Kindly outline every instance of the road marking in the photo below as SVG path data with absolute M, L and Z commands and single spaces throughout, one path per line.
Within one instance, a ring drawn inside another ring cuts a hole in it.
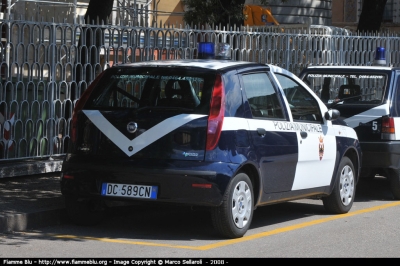
M 325 218 L 310 221 L 290 226 L 280 228 L 269 231 L 259 233 L 242 237 L 243 238 L 232 239 L 218 242 L 211 244 L 200 246 L 193 246 L 177 245 L 147 242 L 125 240 L 105 238 L 101 238 L 85 236 L 65 235 L 56 235 L 52 234 L 51 236 L 56 238 L 69 239 L 73 239 L 92 240 L 104 242 L 124 244 L 137 245 L 151 246 L 164 247 L 185 249 L 198 250 L 203 250 L 203 251 L 221 247 L 239 243 L 274 235 L 295 230 L 340 219 L 376 211 L 400 205 L 400 201 L 395 202 L 377 206 L 348 213 L 339 215 L 335 215 Z

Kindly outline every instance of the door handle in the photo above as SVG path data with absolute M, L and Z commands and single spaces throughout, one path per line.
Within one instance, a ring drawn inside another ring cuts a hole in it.
M 257 133 L 261 136 L 265 136 L 266 132 L 267 131 L 263 128 L 257 128 Z
M 308 135 L 307 132 L 301 131 L 300 134 L 302 138 L 307 138 Z

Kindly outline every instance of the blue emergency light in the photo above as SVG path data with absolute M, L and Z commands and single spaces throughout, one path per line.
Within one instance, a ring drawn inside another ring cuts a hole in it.
M 198 54 L 197 58 L 200 59 L 216 59 L 227 60 L 231 59 L 230 54 L 230 45 L 227 43 L 219 43 L 215 45 L 213 42 L 199 42 L 198 45 Z
M 377 47 L 376 50 L 375 56 L 374 65 L 386 65 L 385 50 L 385 48 L 383 47 Z
M 215 55 L 215 47 L 214 43 L 210 42 L 199 42 L 198 45 L 198 59 L 214 59 Z

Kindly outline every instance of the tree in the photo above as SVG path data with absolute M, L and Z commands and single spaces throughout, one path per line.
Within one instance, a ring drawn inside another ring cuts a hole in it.
M 379 31 L 380 29 L 385 7 L 387 0 L 364 0 L 363 2 L 362 9 L 357 29 L 358 32 L 367 33 L 371 33 Z
M 223 0 L 207 0 L 203 1 L 193 0 L 183 0 L 184 4 L 188 9 L 184 14 L 184 21 L 189 24 L 199 25 L 214 24 L 222 24 L 225 26 L 231 19 L 235 21 L 240 21 L 242 14 L 241 10 L 235 14 L 233 10 L 239 9 L 244 4 L 244 0 L 232 0 L 232 4 L 228 3 L 231 1 Z
M 243 25 L 243 9 L 245 1 L 246 0 L 220 0 L 219 2 L 219 6 L 218 11 L 219 9 L 218 23 L 222 25 Z
M 97 63 L 97 59 L 99 55 L 100 48 L 103 44 L 103 31 L 95 26 L 93 27 L 83 27 L 80 37 L 79 36 L 78 48 L 80 51 L 80 62 L 84 73 L 85 70 L 85 65 L 89 63 L 93 66 Z M 106 24 L 108 19 L 111 14 L 114 0 L 90 0 L 87 10 L 84 17 L 85 24 L 100 25 L 103 23 Z M 76 75 L 76 80 L 78 84 L 82 80 L 81 73 L 81 69 L 78 67 Z M 87 74 L 85 80 L 88 82 L 95 78 L 88 75 Z M 88 51 L 91 57 L 88 59 Z M 97 53 L 95 52 L 97 49 Z

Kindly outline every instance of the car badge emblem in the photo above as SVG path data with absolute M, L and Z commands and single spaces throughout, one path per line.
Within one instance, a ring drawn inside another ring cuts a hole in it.
M 319 158 L 321 161 L 324 154 L 324 147 L 323 136 L 320 136 L 319 139 Z
M 138 127 L 137 128 L 137 123 L 133 122 L 129 122 L 127 125 L 127 131 L 130 133 L 132 133 L 136 132 Z

